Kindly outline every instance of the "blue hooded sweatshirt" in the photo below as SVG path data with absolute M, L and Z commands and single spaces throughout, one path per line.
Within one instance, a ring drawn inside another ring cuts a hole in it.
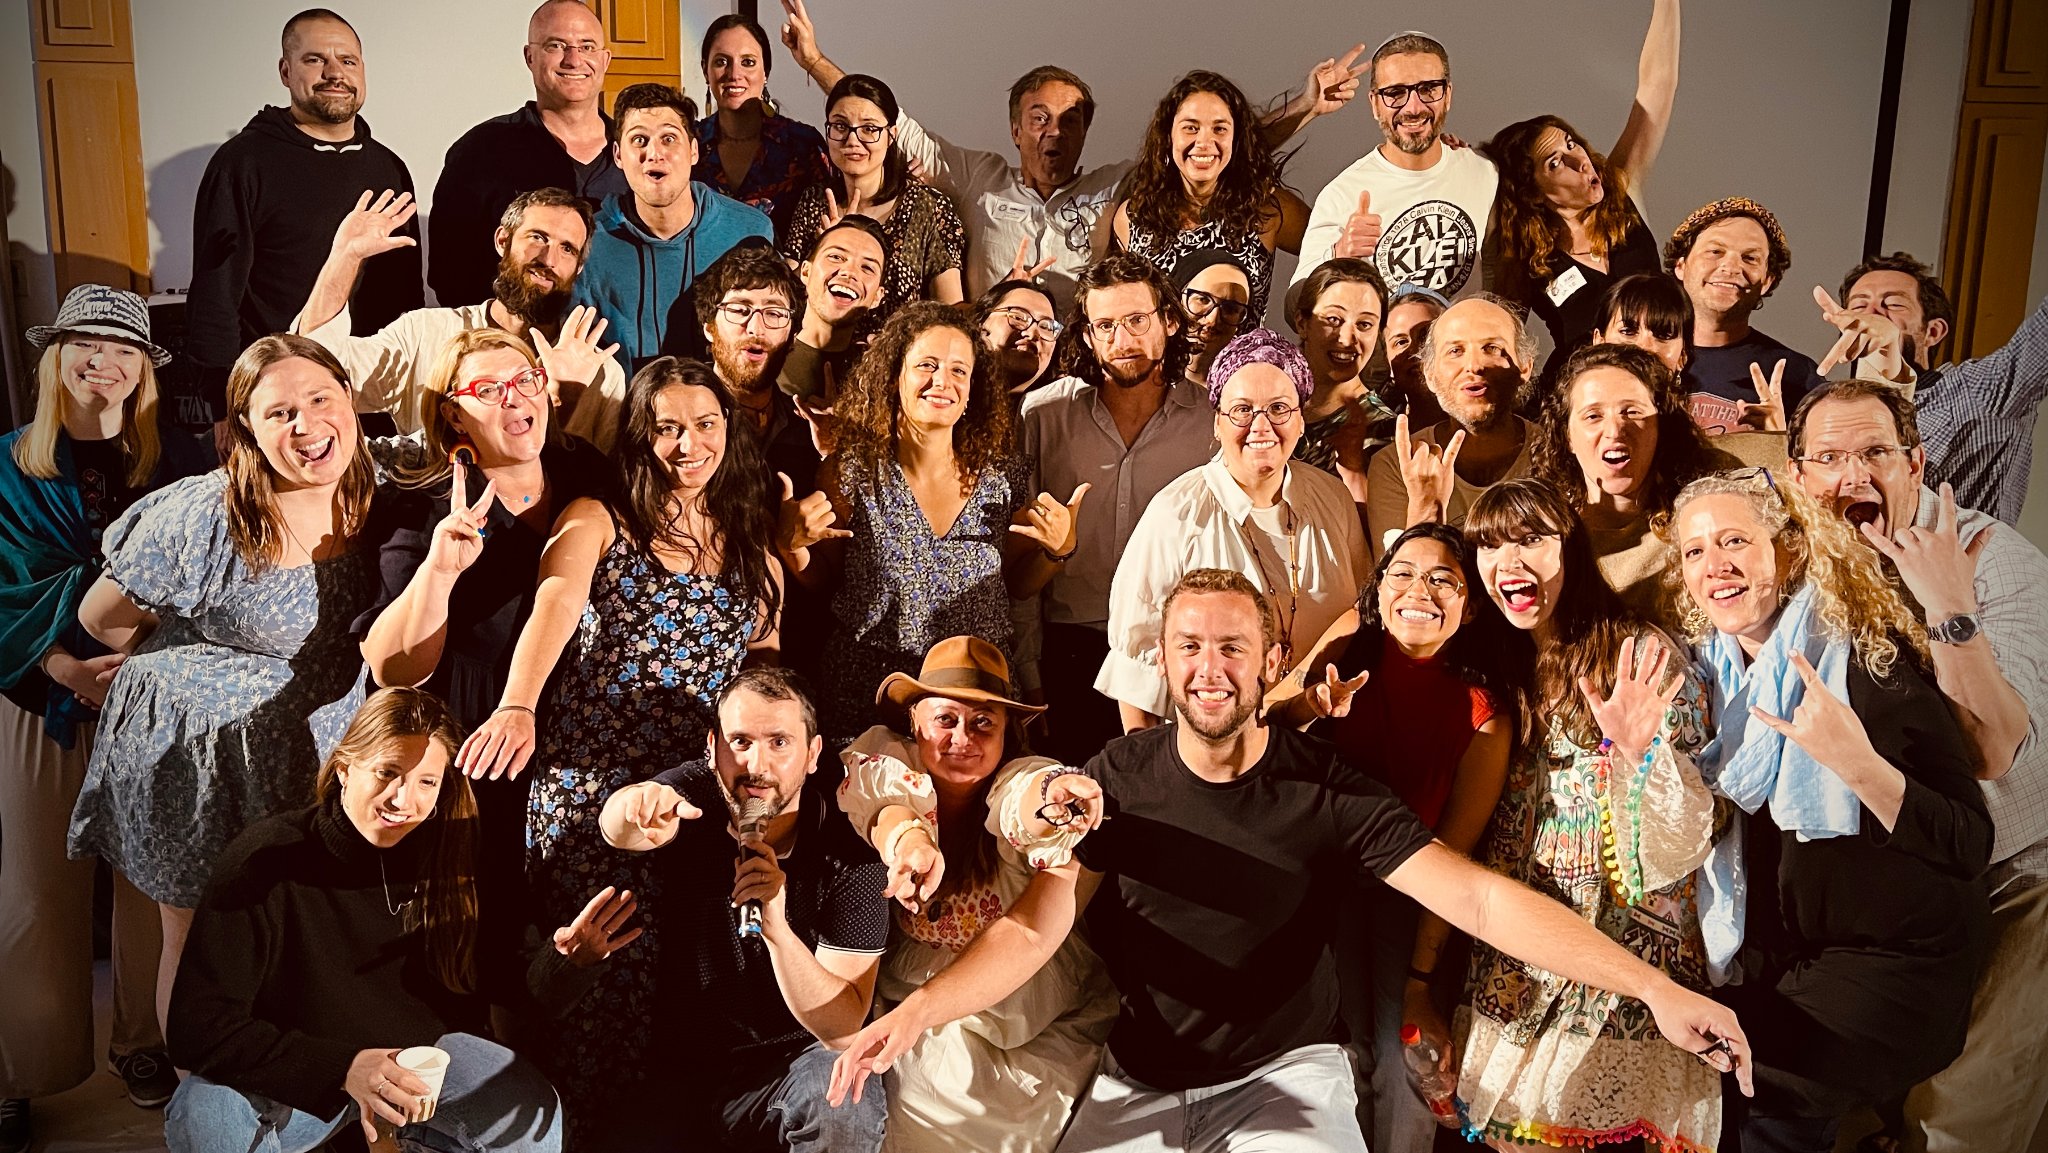
M 619 343 L 619 358 L 629 374 L 663 354 L 702 355 L 704 341 L 688 291 L 696 278 L 720 256 L 749 236 L 772 242 L 771 222 L 763 212 L 693 181 L 694 214 L 690 225 L 670 240 L 657 239 L 632 217 L 630 192 L 612 194 L 600 204 L 586 262 L 574 285 L 571 303 L 594 306 L 609 323 L 601 340 Z

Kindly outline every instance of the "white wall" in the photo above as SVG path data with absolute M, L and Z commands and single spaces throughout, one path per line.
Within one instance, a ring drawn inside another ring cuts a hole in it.
M 43 324 L 55 316 L 57 303 L 49 248 L 28 3 L 0 2 L 0 169 L 9 246 L 9 267 L 19 269 L 21 294 L 16 301 L 23 325 Z

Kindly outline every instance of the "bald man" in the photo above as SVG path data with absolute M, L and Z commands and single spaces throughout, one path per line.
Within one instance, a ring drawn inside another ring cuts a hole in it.
M 492 239 L 505 207 L 521 193 L 547 187 L 567 189 L 594 205 L 609 195 L 628 191 L 609 147 L 610 120 L 599 110 L 610 56 L 601 22 L 581 0 L 545 0 L 531 15 L 523 54 L 534 85 L 535 99 L 511 113 L 482 122 L 461 136 L 447 151 L 429 213 L 430 259 L 427 278 L 442 306 L 459 307 L 491 299 L 498 262 Z

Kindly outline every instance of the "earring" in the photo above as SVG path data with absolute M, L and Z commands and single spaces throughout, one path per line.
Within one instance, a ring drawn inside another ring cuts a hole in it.
M 478 463 L 477 452 L 472 442 L 465 436 L 453 446 L 449 453 L 449 461 L 451 465 L 465 464 L 471 467 L 477 467 Z
M 430 807 L 429 811 L 423 819 L 432 819 L 437 811 L 437 804 Z
M 772 96 L 764 83 L 763 93 L 761 101 L 766 116 L 771 117 L 779 115 L 779 105 Z

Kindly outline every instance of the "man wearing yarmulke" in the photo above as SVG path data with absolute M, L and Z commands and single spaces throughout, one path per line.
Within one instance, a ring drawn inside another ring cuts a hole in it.
M 1750 318 L 1782 280 L 1791 263 L 1790 247 L 1774 214 L 1747 197 L 1729 197 L 1696 209 L 1674 231 L 1663 253 L 1668 270 L 1683 283 L 1695 311 L 1690 360 L 1683 375 L 1695 421 L 1710 435 L 1746 430 L 1783 430 L 1787 413 L 1821 380 L 1814 361 L 1751 326 Z

